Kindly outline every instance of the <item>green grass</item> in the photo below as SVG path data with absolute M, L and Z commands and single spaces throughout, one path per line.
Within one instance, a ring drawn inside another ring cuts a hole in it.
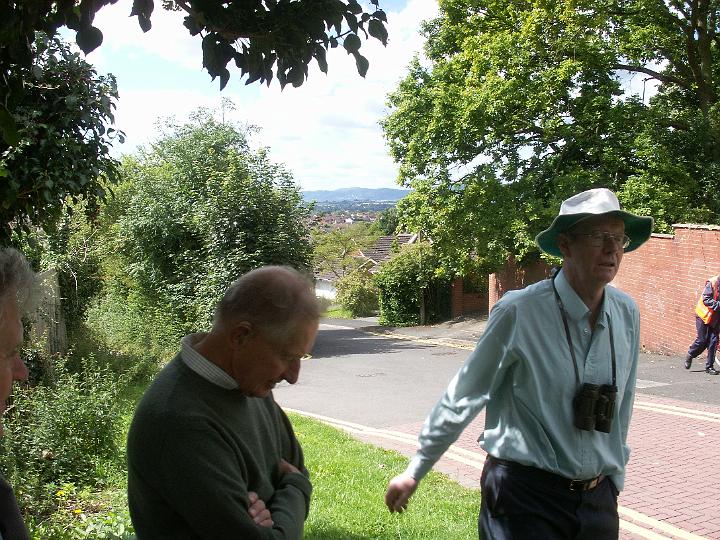
M 341 307 L 333 307 L 325 311 L 323 315 L 324 317 L 342 319 L 352 319 L 354 318 L 351 313 L 347 310 Z
M 467 489 L 439 474 L 432 472 L 424 479 L 404 514 L 390 514 L 384 505 L 384 493 L 388 480 L 406 468 L 407 459 L 395 452 L 386 451 L 358 441 L 341 431 L 300 415 L 290 415 L 303 449 L 314 488 L 309 517 L 305 526 L 305 540 L 425 539 L 462 540 L 477 537 L 477 515 L 479 507 L 479 491 Z M 131 527 L 127 507 L 124 455 L 117 463 L 109 464 L 104 487 L 97 490 L 79 490 L 71 494 L 55 513 L 41 522 L 29 523 L 33 540 L 128 539 Z M 119 437 L 123 444 L 135 404 L 146 383 L 140 382 L 129 389 L 124 399 L 124 414 Z
M 384 504 L 384 494 L 388 481 L 406 467 L 407 459 L 395 452 L 386 451 L 358 441 L 343 432 L 299 415 L 292 415 L 291 419 L 303 448 L 314 488 L 309 516 L 305 528 L 305 538 L 312 540 L 419 539 L 447 540 L 476 538 L 480 495 L 478 490 L 467 489 L 440 474 L 432 472 L 422 481 L 404 514 L 390 514 Z

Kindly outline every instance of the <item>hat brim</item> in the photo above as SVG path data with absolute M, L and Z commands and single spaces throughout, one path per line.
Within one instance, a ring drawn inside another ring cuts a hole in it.
M 558 234 L 566 231 L 584 219 L 595 216 L 607 216 L 618 217 L 624 222 L 626 235 L 630 238 L 630 243 L 624 252 L 629 252 L 638 248 L 649 239 L 652 232 L 654 222 L 653 217 L 639 216 L 620 210 L 598 214 L 588 213 L 582 213 L 566 215 L 560 215 L 556 217 L 549 228 L 538 234 L 535 240 L 539 248 L 544 252 L 558 257 L 562 257 L 557 241 Z

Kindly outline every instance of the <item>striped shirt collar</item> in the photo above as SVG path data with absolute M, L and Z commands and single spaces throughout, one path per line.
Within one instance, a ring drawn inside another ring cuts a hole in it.
M 234 379 L 217 365 L 207 359 L 195 350 L 193 346 L 201 340 L 207 334 L 203 333 L 197 333 L 185 336 L 181 340 L 181 357 L 186 366 L 203 378 L 216 385 L 228 390 L 237 389 L 238 385 Z

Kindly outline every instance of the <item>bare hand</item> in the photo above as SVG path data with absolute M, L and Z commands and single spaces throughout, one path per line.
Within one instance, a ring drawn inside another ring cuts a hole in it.
M 284 459 L 281 459 L 279 463 L 279 471 L 281 474 L 296 473 L 300 473 L 299 469 Z
M 256 492 L 248 492 L 248 497 L 250 504 L 248 511 L 249 514 L 253 519 L 256 525 L 270 528 L 274 524 L 272 520 L 270 511 L 266 507 L 264 501 L 260 499 Z
M 390 512 L 402 512 L 407 509 L 408 501 L 415 491 L 419 483 L 415 478 L 405 473 L 395 476 L 389 483 L 385 496 L 385 502 Z

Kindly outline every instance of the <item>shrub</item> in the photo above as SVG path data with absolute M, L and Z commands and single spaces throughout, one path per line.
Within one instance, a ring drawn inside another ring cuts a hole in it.
M 362 270 L 357 270 L 346 275 L 335 283 L 338 292 L 337 299 L 338 303 L 345 309 L 349 311 L 353 317 L 371 316 L 378 310 L 378 290 L 374 282 L 373 276 L 369 272 Z
M 438 257 L 430 244 L 420 243 L 403 247 L 398 254 L 384 264 L 375 279 L 379 292 L 380 324 L 396 326 L 408 326 L 439 321 L 450 317 L 450 277 L 442 272 Z M 420 321 L 421 304 L 424 300 L 425 321 Z
M 169 123 L 164 134 L 144 150 L 123 160 L 122 181 L 114 191 L 117 196 L 102 207 L 97 219 L 99 232 L 96 244 L 104 287 L 87 309 L 87 323 L 102 341 L 125 352 L 165 357 L 176 349 L 179 338 L 186 334 L 204 330 L 211 324 L 215 305 L 228 286 L 243 273 L 263 265 L 283 264 L 307 271 L 311 266 L 311 249 L 307 219 L 309 210 L 290 174 L 284 167 L 272 162 L 267 149 L 255 150 L 250 143 L 252 128 L 235 126 L 215 120 L 209 111 L 199 110 L 184 124 Z
M 325 314 L 331 307 L 333 303 L 334 302 L 330 299 L 325 297 L 318 296 L 316 299 L 319 307 L 320 313 Z
M 102 486 L 110 462 L 123 463 L 117 436 L 121 426 L 122 413 L 119 395 L 127 387 L 128 375 L 118 376 L 106 365 L 99 365 L 93 356 L 82 359 L 80 372 L 74 373 L 67 368 L 67 358 L 58 359 L 54 366 L 55 382 L 44 381 L 36 386 L 17 387 L 4 419 L 5 432 L 0 449 L 0 464 L 3 473 L 14 487 L 21 508 L 26 515 L 41 516 L 54 512 L 59 504 L 55 495 L 61 485 L 68 484 L 79 486 Z
M 75 503 L 78 501 L 67 501 L 72 504 L 61 512 L 54 514 L 51 519 L 39 521 L 29 520 L 28 527 L 31 538 L 46 540 L 135 540 L 133 530 L 128 511 L 117 512 L 111 511 L 100 513 L 86 513 Z M 64 489 L 58 490 L 59 498 L 65 497 L 65 489 L 72 489 L 72 486 L 64 486 Z

